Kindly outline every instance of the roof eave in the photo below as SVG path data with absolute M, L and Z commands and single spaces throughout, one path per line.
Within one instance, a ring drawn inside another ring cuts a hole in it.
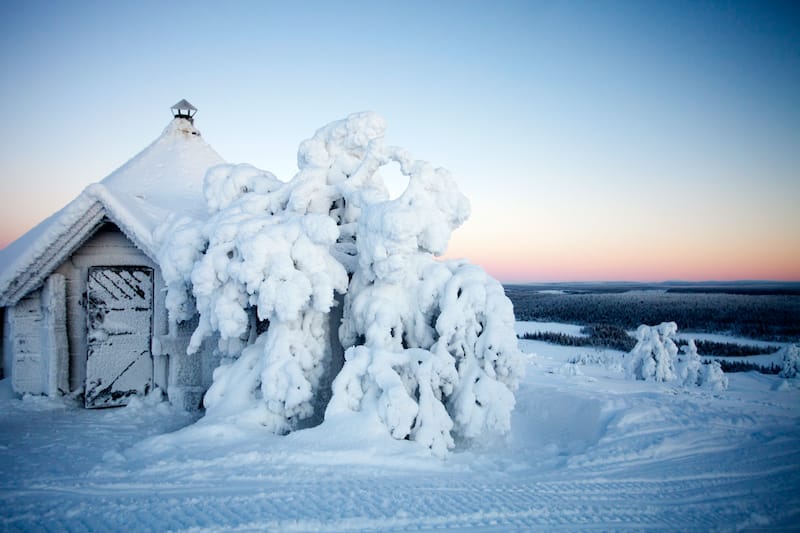
M 42 253 L 31 260 L 29 266 L 11 282 L 0 295 L 0 306 L 14 305 L 26 295 L 37 289 L 56 268 L 75 250 L 91 237 L 107 215 L 107 211 L 101 202 L 95 201 L 75 223 L 68 227 L 44 249 Z

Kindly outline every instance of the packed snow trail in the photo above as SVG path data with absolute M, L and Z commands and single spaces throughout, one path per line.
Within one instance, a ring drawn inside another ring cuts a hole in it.
M 566 481 L 516 482 L 485 482 L 450 480 L 427 476 L 408 479 L 343 480 L 284 484 L 261 483 L 254 485 L 236 483 L 236 487 L 156 488 L 114 485 L 69 489 L 30 490 L 14 499 L 15 516 L 4 515 L 4 527 L 13 530 L 60 529 L 73 530 L 126 530 L 134 526 L 140 531 L 189 530 L 317 530 L 342 531 L 446 528 L 547 529 L 638 529 L 655 527 L 669 530 L 792 526 L 792 511 L 774 497 L 791 488 L 773 479 L 780 476 L 737 477 L 711 482 L 706 479 L 685 479 L 672 481 L 628 479 L 608 481 L 594 479 Z M 744 505 L 738 502 L 743 499 L 752 500 Z
M 530 357 L 528 373 L 518 392 L 510 437 L 490 449 L 449 454 L 446 460 L 434 458 L 422 446 L 342 425 L 336 433 L 305 430 L 281 437 L 223 425 L 195 425 L 178 432 L 150 438 L 188 424 L 194 419 L 161 403 L 138 402 L 123 409 L 89 411 L 37 398 L 0 400 L 0 529 L 11 531 L 123 531 L 135 526 L 141 531 L 357 531 L 427 529 L 506 530 L 792 529 L 800 518 L 800 392 L 795 381 L 751 373 L 730 375 L 730 390 L 719 392 L 628 380 L 613 363 L 615 352 L 590 350 L 586 358 L 604 362 L 597 365 L 573 365 L 566 362 L 583 350 L 521 340 L 523 349 L 541 354 Z

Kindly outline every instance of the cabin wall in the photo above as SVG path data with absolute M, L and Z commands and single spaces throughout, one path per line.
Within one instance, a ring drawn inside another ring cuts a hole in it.
M 69 389 L 74 390 L 83 388 L 86 381 L 87 331 L 86 301 L 88 273 L 90 267 L 105 266 L 145 266 L 154 269 L 154 300 L 153 333 L 157 335 L 166 333 L 166 318 L 164 310 L 164 283 L 159 270 L 153 261 L 133 244 L 114 224 L 106 223 L 85 243 L 77 250 L 56 271 L 64 276 L 66 283 L 66 326 L 69 350 Z M 154 357 L 154 384 L 166 389 L 166 363 L 161 356 Z
M 64 292 L 65 285 L 63 276 L 56 273 L 47 278 L 42 288 L 27 295 L 15 305 L 6 309 L 4 321 L 3 350 L 4 368 L 12 376 L 12 389 L 19 394 L 39 394 L 54 395 L 68 392 L 68 352 L 66 334 L 66 316 Z
M 213 381 L 213 372 L 219 365 L 218 335 L 205 340 L 197 353 L 188 356 L 186 349 L 197 324 L 197 318 L 183 324 L 169 324 L 165 303 L 166 287 L 159 266 L 140 250 L 112 223 L 106 223 L 47 279 L 43 287 L 27 295 L 14 306 L 5 309 L 3 315 L 3 370 L 13 376 L 12 385 L 17 393 L 52 394 L 82 391 L 86 383 L 87 339 L 87 318 L 86 314 L 87 282 L 90 268 L 106 266 L 145 266 L 153 269 L 154 276 L 153 315 L 151 351 L 153 358 L 154 377 L 153 384 L 167 393 L 170 401 L 186 409 L 201 408 L 203 395 Z M 337 338 L 344 298 L 337 295 L 337 305 L 330 315 L 330 340 L 333 358 L 327 375 L 323 376 L 321 400 L 324 406 L 329 396 L 330 383 L 343 364 L 343 351 Z
M 41 333 L 42 364 L 41 375 L 44 393 L 52 396 L 69 393 L 69 347 L 67 337 L 66 302 L 66 284 L 64 276 L 58 273 L 54 273 L 47 278 L 41 291 L 41 298 L 40 305 L 42 314 Z
M 186 409 L 197 409 L 205 391 L 211 383 L 211 374 L 220 360 L 208 343 L 204 343 L 203 349 L 198 354 L 186 355 L 186 347 L 197 323 L 192 323 L 169 326 L 165 303 L 166 287 L 159 267 L 129 240 L 115 225 L 107 223 L 56 270 L 66 278 L 67 331 L 69 350 L 69 387 L 73 390 L 83 387 L 86 379 L 87 333 L 86 300 L 89 267 L 106 266 L 147 266 L 154 270 L 153 337 L 151 345 L 154 367 L 154 385 L 166 392 L 171 402 Z
M 171 324 L 169 334 L 160 339 L 161 349 L 168 354 L 169 398 L 172 403 L 189 410 L 202 408 L 202 400 L 206 390 L 210 387 L 213 379 L 213 372 L 220 363 L 220 355 L 216 348 L 218 336 L 214 335 L 203 342 L 199 350 L 193 354 L 187 354 L 186 351 L 192 334 L 197 326 L 198 320 L 195 316 L 192 320 L 178 324 Z
M 107 224 L 78 250 L 58 270 L 67 277 L 68 288 L 67 292 L 68 324 L 70 352 L 70 385 L 72 389 L 83 387 L 86 377 L 87 336 L 86 297 L 88 273 L 89 267 L 102 266 L 149 266 L 154 272 L 153 340 L 151 347 L 154 365 L 154 385 L 166 392 L 171 402 L 187 409 L 196 409 L 204 392 L 210 384 L 210 379 L 204 381 L 203 362 L 214 354 L 205 352 L 191 356 L 186 355 L 186 348 L 194 328 L 192 324 L 169 327 L 165 304 L 166 286 L 158 266 L 141 251 L 115 226 Z
M 3 309 L 2 324 L 2 370 L 12 377 L 12 388 L 19 394 L 42 394 L 53 395 L 83 390 L 85 385 L 88 343 L 86 306 L 88 277 L 90 267 L 117 266 L 142 266 L 151 268 L 154 273 L 153 316 L 151 350 L 153 358 L 153 384 L 167 393 L 170 401 L 187 409 L 195 409 L 200 406 L 204 392 L 211 384 L 213 371 L 219 362 L 214 342 L 205 342 L 198 354 L 186 355 L 186 349 L 197 322 L 169 326 L 165 304 L 166 286 L 158 266 L 138 248 L 112 223 L 106 223 L 49 276 L 43 286 L 25 296 L 15 305 Z
M 27 295 L 15 305 L 7 308 L 6 330 L 8 334 L 7 342 L 12 379 L 12 389 L 19 394 L 41 394 L 45 392 L 42 377 L 42 339 L 41 332 L 43 321 L 43 315 L 41 307 L 41 289 Z

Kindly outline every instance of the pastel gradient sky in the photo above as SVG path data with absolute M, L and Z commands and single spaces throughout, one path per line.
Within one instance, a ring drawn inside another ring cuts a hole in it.
M 295 174 L 297 145 L 325 123 L 367 108 L 382 114 L 388 123 L 387 141 L 451 170 L 473 206 L 473 217 L 454 235 L 448 257 L 467 257 L 504 281 L 800 279 L 800 5 L 795 2 L 566 1 L 342 2 L 87 2 L 6 0 L 0 4 L 0 246 L 4 246 L 73 199 L 86 185 L 98 181 L 156 138 L 170 119 L 169 106 L 184 97 L 200 109 L 195 121 L 207 141 L 229 162 L 249 162 L 287 179 Z

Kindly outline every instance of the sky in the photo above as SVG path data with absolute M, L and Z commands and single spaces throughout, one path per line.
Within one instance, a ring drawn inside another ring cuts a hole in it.
M 195 124 L 209 143 L 229 162 L 250 163 L 288 181 L 296 172 L 297 146 L 323 125 L 357 111 L 373 110 L 388 121 L 386 141 L 450 171 L 472 205 L 472 216 L 454 235 L 446 257 L 467 257 L 503 282 L 714 280 L 756 279 L 800 280 L 800 5 L 792 2 L 571 1 L 287 2 L 128 2 L 0 1 L 0 247 L 5 246 L 77 196 L 85 186 L 102 179 L 155 139 L 171 119 L 170 106 L 184 97 L 198 108 Z

